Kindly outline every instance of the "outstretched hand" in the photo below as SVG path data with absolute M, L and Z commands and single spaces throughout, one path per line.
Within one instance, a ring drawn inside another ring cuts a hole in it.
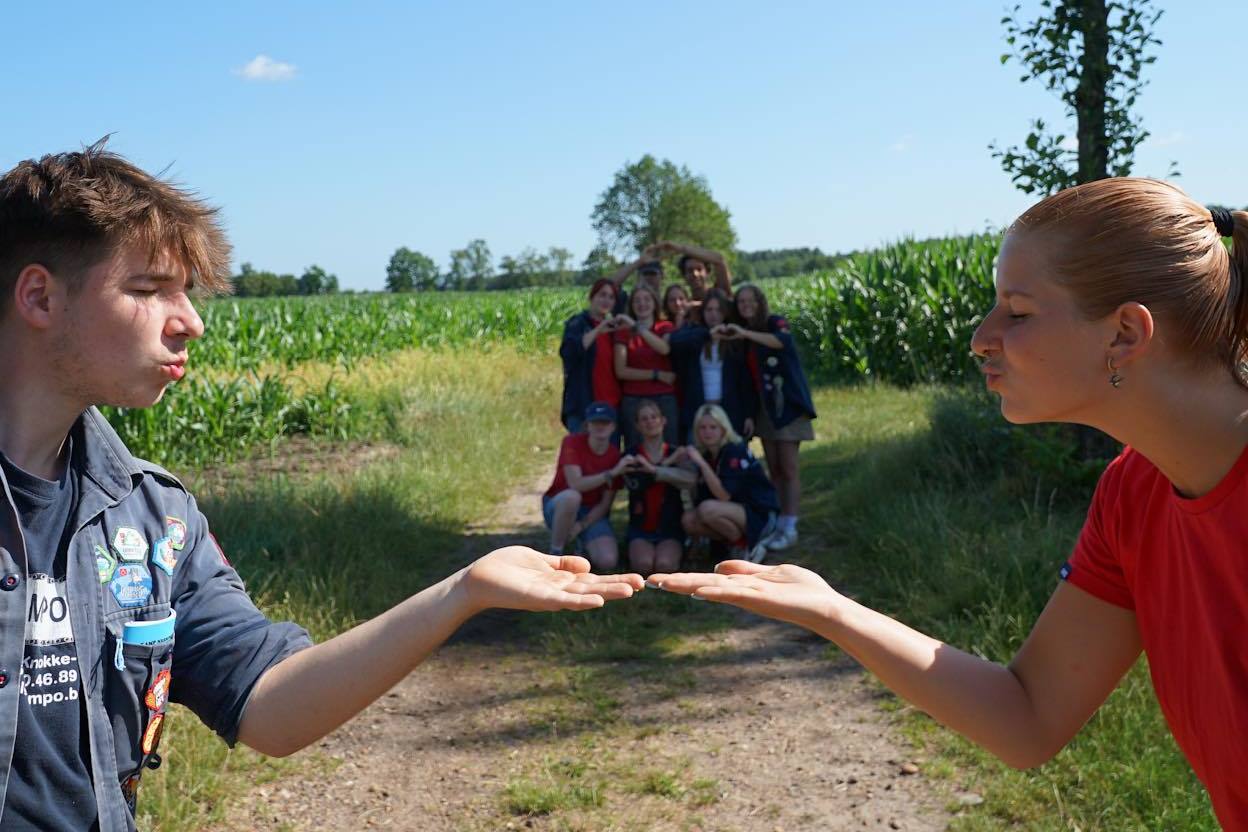
M 630 597 L 643 586 L 643 579 L 638 574 L 596 575 L 590 572 L 590 563 L 582 557 L 546 555 L 524 546 L 510 546 L 490 552 L 465 569 L 462 575 L 463 587 L 473 611 L 495 608 L 533 611 L 584 610 L 603 606 L 606 601 Z
M 790 564 L 767 566 L 742 560 L 726 560 L 717 565 L 715 573 L 692 573 L 652 574 L 647 583 L 667 591 L 694 596 L 700 599 L 731 604 L 755 613 L 818 631 L 821 624 L 829 620 L 830 612 L 841 596 L 813 571 Z

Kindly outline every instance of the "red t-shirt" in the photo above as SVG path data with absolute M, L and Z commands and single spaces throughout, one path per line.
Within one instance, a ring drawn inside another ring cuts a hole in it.
M 615 332 L 615 343 L 626 345 L 628 352 L 627 365 L 632 368 L 650 371 L 671 371 L 671 362 L 669 356 L 660 354 L 639 334 L 631 330 Z M 634 396 L 648 396 L 674 394 L 675 390 L 673 385 L 649 379 L 641 381 L 622 380 L 620 384 L 623 395 Z M 655 335 L 662 337 L 675 329 L 671 321 L 661 320 L 655 322 L 651 329 Z
M 611 332 L 604 332 L 596 337 L 594 362 L 591 372 L 591 388 L 594 401 L 605 401 L 618 408 L 620 404 L 621 396 L 620 386 L 615 374 L 613 359 L 613 340 Z M 595 327 L 601 320 L 590 317 Z
M 585 433 L 567 435 L 562 441 L 553 482 L 545 493 L 547 497 L 552 497 L 569 488 L 564 469 L 566 465 L 579 465 L 583 476 L 593 475 L 612 469 L 622 456 L 617 446 L 609 443 L 606 452 L 600 455 L 594 453 L 589 446 L 589 436 Z M 582 493 L 582 507 L 591 508 L 597 504 L 607 490 L 605 485 Z M 613 490 L 617 487 L 613 481 L 610 485 Z
M 1135 611 L 1157 698 L 1176 741 L 1208 791 L 1220 823 L 1228 830 L 1248 831 L 1248 523 L 1248 447 L 1241 454 L 1232 469 L 1210 493 L 1195 499 L 1180 498 L 1164 475 L 1144 457 L 1128 447 L 1105 471 L 1099 482 L 1073 557 L 1061 574 L 1070 583 L 1107 602 Z

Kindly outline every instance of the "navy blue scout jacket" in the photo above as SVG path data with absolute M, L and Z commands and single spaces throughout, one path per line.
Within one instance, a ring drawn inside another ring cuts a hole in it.
M 672 365 L 678 379 L 677 385 L 681 393 L 680 437 L 687 438 L 691 429 L 694 415 L 705 400 L 700 355 L 703 348 L 710 340 L 710 331 L 706 326 L 688 325 L 671 333 L 669 337 Z M 735 350 L 726 356 L 721 343 L 721 356 L 724 360 L 723 372 L 722 405 L 737 433 L 744 436 L 744 420 L 756 416 L 759 401 L 757 392 L 745 361 L 744 352 Z
M 782 350 L 770 349 L 752 341 L 747 341 L 747 348 L 753 357 L 758 373 L 753 380 L 761 402 L 775 428 L 783 428 L 799 416 L 805 415 L 813 419 L 816 415 L 809 389 L 796 349 L 794 339 L 784 318 L 777 315 L 770 315 L 767 322 L 767 331 L 782 342 Z
M 84 447 L 83 461 L 70 470 L 77 479 L 79 499 L 73 510 L 67 553 L 67 591 L 85 709 L 92 775 L 101 832 L 134 830 L 134 796 L 144 767 L 159 765 L 156 751 L 166 699 L 182 703 L 233 746 L 252 687 L 269 667 L 312 643 L 304 630 L 290 623 L 271 624 L 250 600 L 237 573 L 225 560 L 195 502 L 177 479 L 160 467 L 133 457 L 101 414 L 90 407 L 74 426 L 75 447 Z M 0 677 L 0 788 L 7 788 L 14 747 L 28 595 L 25 545 L 8 483 L 0 471 Z M 177 612 L 174 640 L 154 645 L 122 644 L 124 623 L 167 619 L 172 610 Z M 113 545 L 124 528 L 132 560 L 125 562 Z M 134 560 L 137 539 L 147 544 L 141 561 Z M 124 577 L 138 566 L 145 575 L 141 582 Z
M 761 463 L 752 453 L 744 442 L 725 444 L 720 450 L 713 464 L 713 468 L 732 501 L 762 514 L 779 510 L 777 494 Z M 706 484 L 704 479 L 699 478 L 695 503 L 716 498 Z
M 565 322 L 560 352 L 563 368 L 564 385 L 561 412 L 561 422 L 568 427 L 570 417 L 579 419 L 593 399 L 592 371 L 595 365 L 597 345 L 596 339 L 587 350 L 582 347 L 582 339 L 595 325 L 588 311 L 583 311 L 571 317 Z

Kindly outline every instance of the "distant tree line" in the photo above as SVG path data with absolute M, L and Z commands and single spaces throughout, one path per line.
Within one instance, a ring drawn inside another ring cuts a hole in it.
M 333 294 L 339 291 L 338 278 L 316 265 L 309 266 L 299 277 L 289 274 L 278 274 L 273 272 L 257 270 L 249 262 L 240 265 L 240 273 L 232 277 L 234 294 L 243 297 L 262 297 L 284 295 L 310 295 Z

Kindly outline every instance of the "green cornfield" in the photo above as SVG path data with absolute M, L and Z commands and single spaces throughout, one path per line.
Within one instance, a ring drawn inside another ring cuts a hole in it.
M 215 299 L 201 303 L 206 335 L 191 346 L 192 376 L 172 389 L 160 406 L 143 411 L 105 410 L 124 438 L 137 453 L 180 464 L 235 457 L 251 448 L 296 433 L 345 438 L 361 425 L 349 396 L 333 385 L 298 392 L 287 377 L 292 369 L 309 362 L 337 364 L 349 369 L 356 361 L 406 349 L 463 350 L 505 344 L 523 351 L 554 351 L 565 320 L 586 305 L 585 287 L 478 293 L 365 294 L 307 298 Z M 993 269 L 1000 242 L 999 236 L 987 234 L 919 242 L 905 241 L 847 258 L 831 271 L 761 282 L 774 312 L 788 317 L 809 375 L 815 380 L 845 383 L 876 380 L 902 385 L 960 381 L 975 375 L 969 349 L 971 334 L 993 302 Z

